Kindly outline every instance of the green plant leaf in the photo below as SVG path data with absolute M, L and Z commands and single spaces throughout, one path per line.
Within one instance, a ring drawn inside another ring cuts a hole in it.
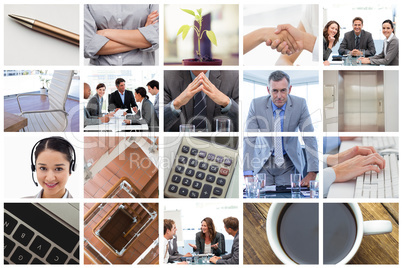
M 195 16 L 195 14 L 192 10 L 186 9 L 180 9 L 183 11 L 191 15 Z
M 191 27 L 188 25 L 185 26 L 189 26 L 183 29 L 182 38 L 184 40 L 188 33 Z
M 186 31 L 187 33 L 190 27 L 189 25 L 184 25 L 182 26 L 181 26 L 177 34 L 178 35 L 183 32 L 184 35 L 184 30 L 187 29 Z
M 213 31 L 206 31 L 206 34 L 210 41 L 216 46 L 217 46 L 217 42 L 216 37 Z
M 195 20 L 198 21 L 201 19 L 201 16 L 197 15 L 195 15 Z
M 202 12 L 202 8 L 198 9 L 197 10 L 198 13 L 201 17 Z

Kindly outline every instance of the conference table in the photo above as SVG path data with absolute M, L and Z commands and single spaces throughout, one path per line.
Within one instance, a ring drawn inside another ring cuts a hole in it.
M 112 117 L 108 123 L 105 123 L 97 125 L 88 125 L 84 127 L 84 132 L 115 132 L 144 131 L 148 131 L 148 126 L 146 123 L 138 125 L 127 125 L 123 122 L 124 118 L 123 117 L 117 118 Z
M 4 131 L 7 132 L 17 132 L 27 126 L 28 122 L 27 123 L 27 118 L 21 116 L 6 112 L 4 112 Z

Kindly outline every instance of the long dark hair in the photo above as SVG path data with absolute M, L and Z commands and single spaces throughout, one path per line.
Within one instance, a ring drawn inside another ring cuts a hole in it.
M 211 241 L 211 244 L 214 239 L 215 239 L 216 233 L 215 227 L 212 219 L 208 217 L 205 217 L 201 222 L 201 223 L 205 221 L 207 225 L 209 234 L 209 237 Z M 205 240 L 205 232 L 204 234 L 201 230 L 201 235 L 204 240 Z
M 335 46 L 338 41 L 339 41 L 340 31 L 340 26 L 336 21 L 332 20 L 328 22 L 325 26 L 323 30 L 323 35 L 326 41 L 329 42 L 328 37 L 329 36 L 328 33 L 328 29 L 330 26 L 331 25 L 335 23 L 338 27 L 338 30 L 335 36 L 333 37 L 335 38 L 333 46 Z
M 135 91 L 136 93 L 142 95 L 140 96 L 148 100 L 149 98 L 147 94 L 146 93 L 146 89 L 143 87 L 139 87 L 135 89 Z
M 390 20 L 389 19 L 385 20 L 382 24 L 382 25 L 386 23 L 389 23 L 390 24 L 392 29 L 393 29 L 393 33 L 395 34 L 394 23 Z

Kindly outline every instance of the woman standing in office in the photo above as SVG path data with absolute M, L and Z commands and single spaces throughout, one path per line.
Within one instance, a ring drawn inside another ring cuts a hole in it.
M 138 112 L 134 115 L 128 115 L 127 119 L 123 121 L 127 124 L 132 124 L 135 119 L 139 119 L 143 118 L 149 126 L 149 130 L 156 130 L 154 129 L 158 127 L 158 118 L 156 114 L 155 109 L 147 94 L 146 89 L 142 87 L 138 87 L 135 91 L 134 95 L 136 102 L 138 106 Z
M 339 33 L 340 28 L 339 24 L 335 21 L 334 22 L 333 20 L 328 22 L 325 26 L 323 30 L 323 61 L 327 61 L 332 52 L 332 49 L 336 44 L 339 40 L 340 32 Z
M 63 138 L 55 136 L 56 137 L 51 137 L 40 140 L 33 146 L 31 156 L 31 168 L 33 181 L 36 186 L 40 185 L 42 189 L 37 195 L 26 197 L 27 198 L 73 198 L 65 186 L 72 172 L 75 170 L 76 156 L 74 148 L 70 142 Z M 38 182 L 35 181 L 34 176 L 35 171 L 36 173 Z
M 395 36 L 394 31 L 394 23 L 390 20 L 385 20 L 382 24 L 382 32 L 385 38 L 383 45 L 383 49 L 381 53 L 372 57 L 368 58 L 360 58 L 362 64 L 388 65 L 399 65 L 399 39 Z
M 202 220 L 201 225 L 201 231 L 196 234 L 196 245 L 188 243 L 194 250 L 199 252 L 199 254 L 206 254 L 211 253 L 215 255 L 215 256 L 219 256 L 225 254 L 225 239 L 223 234 L 216 232 L 214 224 L 212 218 L 207 217 Z
M 89 101 L 86 108 L 90 115 L 90 116 L 95 117 L 102 117 L 103 96 L 104 96 L 106 89 L 106 88 L 105 84 L 101 83 L 97 85 L 96 89 L 96 93 Z

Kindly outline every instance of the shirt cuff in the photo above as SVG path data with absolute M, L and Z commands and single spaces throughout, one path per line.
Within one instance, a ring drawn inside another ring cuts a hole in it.
M 245 176 L 252 176 L 253 175 L 253 171 L 251 170 L 246 170 L 248 171 L 244 171 L 243 174 Z
M 232 99 L 230 99 L 230 101 L 228 105 L 226 107 L 222 108 L 221 109 L 221 113 L 227 113 L 230 109 L 232 105 Z
M 170 108 L 172 112 L 175 116 L 179 116 L 181 112 L 181 110 L 179 109 L 175 109 L 173 103 L 174 101 L 175 100 L 171 101 L 170 106 Z
M 317 36 L 313 49 L 312 56 L 312 60 L 314 61 L 318 61 L 319 59 L 319 50 L 318 39 L 319 39 Z
M 84 50 L 85 58 L 97 59 L 99 56 L 100 55 L 96 55 L 101 49 L 109 40 L 107 37 L 101 35 L 95 34 L 90 41 L 86 47 L 85 45 L 85 52 Z
M 137 28 L 144 37 L 151 45 L 151 47 L 140 49 L 141 51 L 146 52 L 152 52 L 159 48 L 159 28 L 158 30 L 159 25 L 158 22 L 157 24 L 149 25 L 145 27 Z
M 329 190 L 331 186 L 334 182 L 336 179 L 336 174 L 332 167 L 328 167 L 330 168 L 325 168 L 323 174 L 324 172 L 323 181 L 324 183 L 323 188 L 323 196 L 326 197 L 327 197 Z

